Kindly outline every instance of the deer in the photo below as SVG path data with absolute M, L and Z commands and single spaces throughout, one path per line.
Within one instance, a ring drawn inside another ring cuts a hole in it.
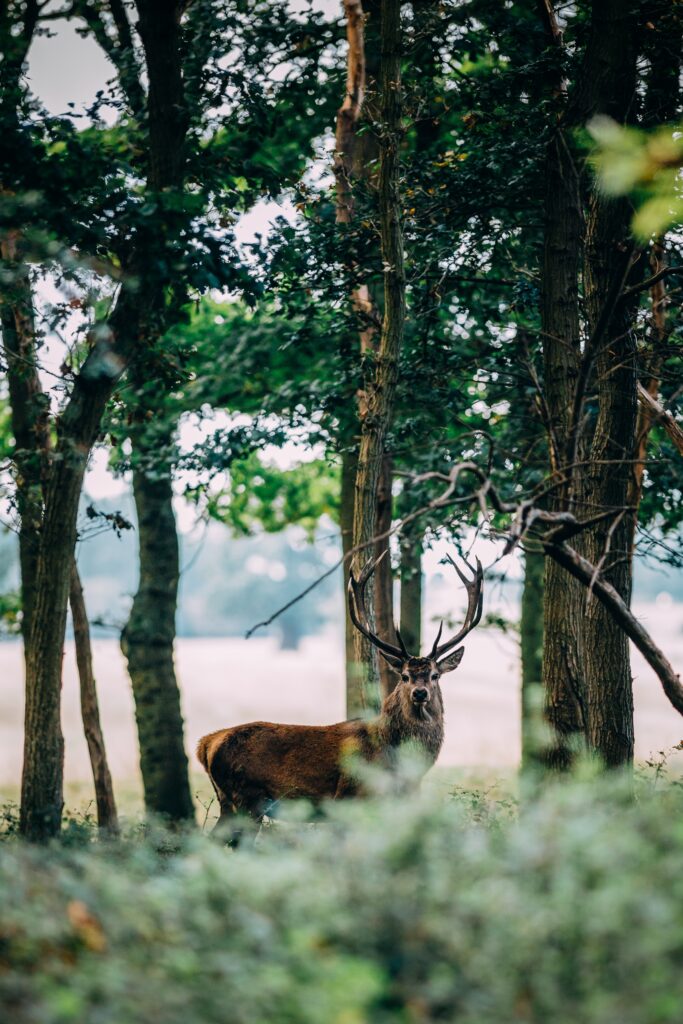
M 348 609 L 353 626 L 375 647 L 397 676 L 396 685 L 384 699 L 378 717 L 369 720 L 358 718 L 323 726 L 281 724 L 259 721 L 218 730 L 200 738 L 196 753 L 214 788 L 221 809 L 215 831 L 232 830 L 231 845 L 237 845 L 242 830 L 233 830 L 236 816 L 245 815 L 258 825 L 282 798 L 306 799 L 317 807 L 326 799 L 341 799 L 363 794 L 363 787 L 352 767 L 354 758 L 391 768 L 402 745 L 411 744 L 423 754 L 423 775 L 436 762 L 444 740 L 444 709 L 440 682 L 441 676 L 458 668 L 463 656 L 462 640 L 480 623 L 483 604 L 483 570 L 478 558 L 474 568 L 465 560 L 471 578 L 464 574 L 449 554 L 447 558 L 467 590 L 467 608 L 463 625 L 451 639 L 441 643 L 443 620 L 428 656 L 410 655 L 397 628 L 397 645 L 380 638 L 372 631 L 366 607 L 366 585 L 386 553 L 368 561 L 356 579 L 351 571 L 348 586 Z

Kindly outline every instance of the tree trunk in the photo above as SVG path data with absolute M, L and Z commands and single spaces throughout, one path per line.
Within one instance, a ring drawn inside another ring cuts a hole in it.
M 112 382 L 110 377 L 91 379 L 81 371 L 74 384 L 74 393 L 60 420 L 57 445 L 45 494 L 45 505 L 36 575 L 35 596 L 27 655 L 26 678 L 25 733 L 20 829 L 25 837 L 38 841 L 56 835 L 60 828 L 63 799 L 63 767 L 64 747 L 60 719 L 63 649 L 72 565 L 77 532 L 76 525 L 80 494 L 88 455 L 94 443 Z
M 581 252 L 582 216 L 577 170 L 570 147 L 572 122 L 567 112 L 564 83 L 552 72 L 547 89 L 559 108 L 558 122 L 546 150 L 541 316 L 548 439 L 551 468 L 558 482 L 564 478 L 567 458 L 564 443 L 572 428 L 573 401 L 581 358 L 578 278 Z M 547 560 L 545 570 L 544 603 L 545 632 L 543 666 L 545 713 L 552 732 L 551 744 L 545 755 L 547 766 L 561 770 L 569 767 L 576 749 L 582 745 L 584 732 L 582 623 L 584 594 L 580 585 L 551 560 Z M 551 508 L 557 512 L 577 505 L 581 487 L 580 472 L 574 469 L 570 486 L 558 487 L 552 498 Z M 547 41 L 552 48 L 561 46 L 558 27 L 550 12 L 546 25 Z M 551 7 L 543 2 L 540 7 L 548 15 Z
M 356 204 L 354 185 L 368 182 L 378 155 L 378 140 L 373 122 L 377 117 L 374 95 L 378 70 L 378 34 L 377 19 L 379 8 L 376 0 L 343 0 L 346 19 L 347 53 L 346 95 L 337 115 L 334 166 L 336 182 L 336 222 L 348 226 L 354 221 Z M 367 706 L 367 695 L 363 680 L 377 667 L 375 651 L 355 630 L 346 611 L 346 661 L 347 715 L 361 714 Z M 351 304 L 358 321 L 358 336 L 361 356 L 376 349 L 376 303 L 368 283 L 360 283 L 351 292 Z M 345 555 L 353 546 L 353 518 L 355 502 L 355 474 L 353 490 L 344 492 L 349 486 L 350 457 L 345 456 L 342 467 L 342 514 L 351 516 L 348 537 L 342 532 Z M 360 423 L 368 410 L 365 390 L 358 392 L 355 434 L 360 432 Z M 391 567 L 381 564 L 377 574 L 386 586 L 386 576 Z M 382 686 L 389 687 L 388 666 L 382 669 Z M 345 561 L 344 584 L 344 605 L 350 565 Z M 355 451 L 353 457 L 354 475 L 357 471 L 358 457 Z M 386 619 L 380 591 L 380 617 Z M 366 26 L 368 30 L 369 46 L 366 50 Z
M 188 776 L 188 763 L 183 741 L 183 723 L 174 664 L 175 621 L 179 572 L 179 556 L 170 477 L 165 474 L 154 480 L 140 469 L 134 471 L 134 493 L 138 523 L 140 579 L 128 622 L 121 636 L 121 647 L 126 658 L 133 688 L 146 809 L 174 821 L 192 820 L 194 815 Z
M 346 711 L 347 718 L 357 717 L 363 712 L 362 675 L 355 664 L 354 639 L 355 629 L 349 616 L 347 595 L 350 566 L 350 558 L 346 558 L 353 545 L 353 526 L 355 479 L 357 468 L 357 458 L 355 450 L 345 449 L 342 454 L 341 477 L 340 526 L 344 559 L 343 566 L 343 591 L 345 626 Z
M 375 362 L 375 371 L 366 393 L 366 413 L 363 417 L 355 494 L 354 527 L 354 546 L 362 546 L 353 561 L 357 573 L 370 552 L 376 523 L 377 494 L 385 450 L 386 435 L 391 421 L 398 374 L 398 359 L 403 336 L 405 316 L 405 283 L 399 176 L 399 153 L 402 99 L 401 90 L 401 48 L 400 3 L 396 0 L 383 0 L 381 10 L 381 110 L 382 132 L 380 150 L 379 195 L 381 250 L 384 267 L 384 309 L 380 341 Z M 372 694 L 372 704 L 376 704 L 379 687 L 379 674 L 375 650 L 358 634 L 356 638 L 356 658 L 358 663 L 370 668 L 364 681 L 367 694 Z M 368 607 L 374 611 L 374 588 L 372 578 L 368 587 Z
M 592 193 L 587 221 L 584 272 L 585 298 L 590 334 L 597 335 L 601 321 L 606 321 L 602 338 L 596 337 L 595 370 L 598 399 L 598 413 L 592 442 L 585 496 L 591 513 L 614 508 L 615 518 L 601 521 L 587 533 L 585 552 L 590 563 L 602 565 L 603 578 L 613 586 L 628 606 L 630 602 L 632 580 L 630 554 L 634 512 L 627 509 L 633 471 L 637 409 L 637 372 L 634 327 L 635 301 L 618 300 L 610 318 L 604 316 L 612 294 L 624 276 L 624 253 L 631 251 L 630 231 L 631 209 L 628 201 L 611 199 L 601 193 Z M 585 622 L 585 644 L 589 746 L 609 768 L 631 763 L 634 739 L 632 682 L 628 638 L 603 603 L 588 599 Z M 587 51 L 587 68 L 592 69 L 590 110 L 624 121 L 632 104 L 636 85 L 636 18 L 619 0 L 594 0 L 591 33 Z
M 2 254 L 6 269 L 10 270 L 13 280 L 0 299 L 3 342 L 7 357 L 12 426 L 15 444 L 14 460 L 16 472 L 17 504 L 20 520 L 19 540 L 22 593 L 22 626 L 25 660 L 30 649 L 43 504 L 43 489 L 47 481 L 49 446 L 48 401 L 42 390 L 35 357 L 35 333 L 32 290 L 27 268 L 14 260 L 15 246 L 10 238 L 2 242 Z M 72 570 L 70 589 L 77 657 L 81 687 L 81 704 L 84 726 L 94 778 L 99 826 L 115 834 L 118 830 L 116 809 L 100 724 L 90 648 L 90 636 L 80 580 L 74 563 Z
M 375 543 L 375 558 L 386 553 L 375 574 L 375 619 L 378 635 L 389 643 L 396 644 L 393 599 L 393 574 L 391 564 L 389 536 Z M 391 457 L 385 454 L 380 479 L 378 483 L 376 533 L 379 537 L 391 528 L 393 503 L 392 498 L 392 486 L 393 474 Z M 383 700 L 392 691 L 399 677 L 384 659 L 380 658 L 379 663 L 381 696 Z
M 167 253 L 177 227 L 167 232 L 138 230 L 106 335 L 100 331 L 73 383 L 72 394 L 59 419 L 56 446 L 44 492 L 44 511 L 35 574 L 35 591 L 26 662 L 25 736 L 20 823 L 21 834 L 32 840 L 46 839 L 59 833 L 63 800 L 63 741 L 60 718 L 62 656 L 75 541 L 79 498 L 88 457 L 97 436 L 107 402 L 128 361 L 139 353 L 140 339 L 150 334 L 150 322 L 158 335 L 166 324 L 164 297 L 169 283 Z M 180 3 L 163 0 L 138 0 L 139 30 L 144 47 L 149 88 L 147 106 L 149 141 L 147 187 L 152 192 L 181 186 L 183 178 L 184 140 L 188 124 L 184 102 L 181 64 Z
M 59 710 L 61 683 L 61 640 L 57 648 L 58 656 L 49 688 L 37 688 L 34 682 L 41 651 L 33 650 L 37 641 L 50 643 L 34 629 L 41 583 L 40 562 L 44 488 L 46 481 L 48 446 L 47 404 L 44 399 L 36 366 L 32 292 L 27 267 L 21 263 L 19 238 L 6 237 L 2 244 L 2 258 L 11 282 L 2 289 L 1 314 L 3 343 L 6 355 L 13 432 L 15 444 L 14 459 L 20 529 L 19 537 L 22 599 L 22 615 L 26 684 L 24 770 L 22 781 L 22 806 L 20 826 L 24 834 L 39 839 L 57 832 L 61 824 L 63 747 Z M 28 798 L 31 806 L 24 808 Z
M 421 647 L 422 631 L 422 542 L 421 536 L 412 533 L 401 536 L 400 549 L 401 558 L 400 569 L 400 629 L 402 638 L 408 651 L 419 657 Z
M 539 732 L 539 712 L 541 704 L 538 698 L 542 693 L 544 633 L 544 588 L 545 558 L 542 552 L 527 550 L 524 556 L 524 575 L 521 605 L 520 636 L 522 681 L 521 692 L 521 726 L 522 770 L 538 764 L 541 748 Z
M 114 836 L 119 834 L 119 825 L 112 781 L 107 759 L 103 733 L 101 727 L 96 685 L 93 669 L 90 632 L 82 585 L 75 560 L 71 572 L 70 597 L 76 655 L 80 684 L 80 695 L 82 720 L 92 768 L 99 828 Z

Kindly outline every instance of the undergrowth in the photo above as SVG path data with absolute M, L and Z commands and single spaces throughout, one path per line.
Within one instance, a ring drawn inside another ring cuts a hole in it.
M 629 780 L 591 777 L 521 793 L 519 803 L 492 793 L 459 791 L 451 799 L 405 794 L 331 806 L 325 823 L 311 827 L 295 806 L 283 827 L 265 829 L 258 841 L 232 851 L 200 831 L 173 833 L 154 823 L 129 823 L 121 840 L 98 840 L 90 813 L 69 816 L 61 841 L 45 847 L 30 846 L 17 838 L 17 807 L 5 807 L 0 848 L 0 1005 L 5 1019 L 16 1024 L 153 1024 L 285 1022 L 295 1024 L 457 1021 L 461 1024 L 501 1024 L 508 1021 L 597 1024 L 678 1024 L 683 1018 L 683 793 L 678 785 L 663 781 L 664 769 L 632 786 Z

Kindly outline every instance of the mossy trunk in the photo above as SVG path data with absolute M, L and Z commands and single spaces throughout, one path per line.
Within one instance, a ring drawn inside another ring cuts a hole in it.
M 170 477 L 166 474 L 154 479 L 139 468 L 134 473 L 134 493 L 138 524 L 140 578 L 130 615 L 121 638 L 121 647 L 127 659 L 135 703 L 141 767 L 146 809 L 174 821 L 192 820 L 194 814 L 189 783 L 179 691 L 174 664 L 175 621 L 179 575 L 179 556 Z

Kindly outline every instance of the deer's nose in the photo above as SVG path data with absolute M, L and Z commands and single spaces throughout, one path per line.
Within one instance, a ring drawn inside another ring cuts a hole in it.
M 412 695 L 414 701 L 421 703 L 424 702 L 428 699 L 429 694 L 427 688 L 415 688 Z

